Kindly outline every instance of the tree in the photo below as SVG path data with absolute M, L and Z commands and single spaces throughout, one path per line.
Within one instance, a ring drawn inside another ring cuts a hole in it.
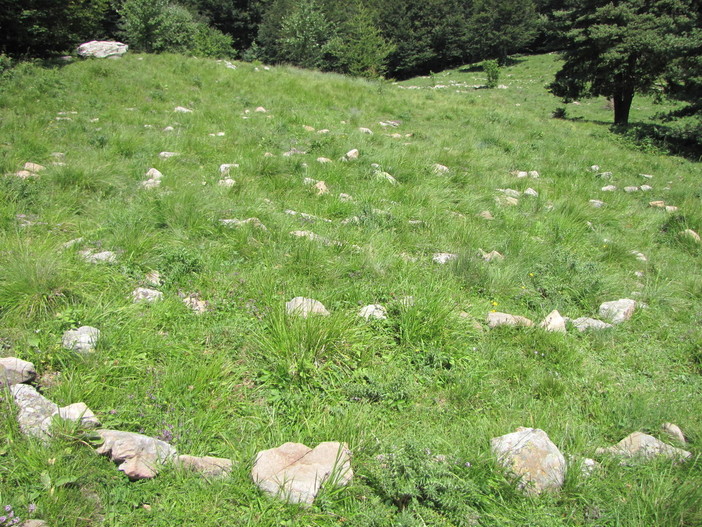
M 601 95 L 612 99 L 614 103 L 614 125 L 627 125 L 634 94 L 648 91 L 661 76 L 679 48 L 680 32 L 691 23 L 690 3 L 696 0 L 572 0 L 568 9 L 560 13 L 562 23 L 565 28 L 564 40 L 566 47 L 562 53 L 565 62 L 550 87 L 551 92 L 566 99 Z

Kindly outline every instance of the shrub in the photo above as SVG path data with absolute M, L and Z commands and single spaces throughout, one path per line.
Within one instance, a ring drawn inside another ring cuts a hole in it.
M 487 78 L 486 84 L 488 88 L 497 88 L 500 74 L 500 70 L 499 65 L 497 60 L 487 60 L 482 63 L 483 70 L 486 74 Z
M 284 62 L 308 68 L 322 67 L 326 44 L 333 38 L 334 26 L 328 22 L 324 14 L 313 0 L 309 0 L 300 4 L 297 9 L 283 19 L 280 36 L 277 42 L 278 51 L 277 56 Z
M 233 42 L 232 37 L 204 23 L 198 23 L 194 41 L 193 51 L 196 56 L 204 57 L 223 58 L 232 57 L 235 53 L 232 46 Z

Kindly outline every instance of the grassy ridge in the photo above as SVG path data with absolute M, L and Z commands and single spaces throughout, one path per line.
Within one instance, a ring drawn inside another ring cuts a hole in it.
M 695 456 L 701 436 L 700 246 L 679 235 L 684 228 L 702 229 L 699 165 L 635 146 L 610 133 L 602 99 L 569 107 L 568 114 L 583 120 L 555 120 L 549 115 L 559 103 L 542 90 L 555 68 L 553 56 L 530 57 L 503 72 L 507 89 L 477 90 L 460 85 L 483 84 L 482 73 L 454 71 L 396 86 L 286 68 L 237 67 L 179 56 L 128 56 L 118 61 L 85 61 L 50 71 L 22 65 L 0 91 L 0 173 L 13 173 L 28 160 L 49 166 L 38 179 L 0 178 L 0 295 L 2 352 L 36 362 L 47 397 L 62 405 L 84 400 L 106 426 L 169 438 L 180 453 L 229 457 L 238 463 L 231 480 L 211 483 L 167 468 L 155 480 L 129 484 L 107 459 L 98 458 L 67 429 L 47 448 L 21 437 L 6 397 L 0 432 L 7 441 L 0 470 L 0 501 L 20 509 L 37 502 L 37 515 L 56 525 L 313 525 L 464 525 L 478 518 L 481 525 L 693 525 L 700 520 L 700 461 L 676 467 L 664 462 L 625 468 L 604 459 L 603 469 L 587 480 L 572 472 L 561 495 L 530 499 L 518 495 L 490 459 L 489 439 L 523 426 L 542 427 L 564 452 L 584 457 L 636 430 L 655 432 L 663 421 L 674 421 L 687 433 Z M 348 489 L 326 492 L 309 511 L 286 506 L 259 494 L 248 478 L 254 453 L 290 440 L 312 445 L 325 440 L 348 441 L 354 456 L 355 483 Z M 630 296 L 634 290 L 648 306 L 627 323 L 603 334 L 551 334 L 534 329 L 488 331 L 475 325 L 492 309 L 540 319 L 554 308 L 569 317 L 596 316 L 600 302 Z M 62 331 L 82 325 L 99 327 L 104 335 L 97 352 L 84 359 L 60 347 Z M 328 319 L 286 317 L 283 304 L 296 295 L 317 298 L 333 313 Z M 132 304 L 131 293 L 152 269 L 162 273 L 164 301 L 152 305 Z M 374 456 L 399 451 L 413 471 L 390 479 Z M 497 188 L 527 189 L 539 191 L 514 207 L 496 206 Z M 116 251 L 118 263 L 93 266 L 77 253 L 86 248 Z M 373 302 L 388 307 L 388 321 L 367 322 L 356 316 L 360 307 Z M 212 308 L 198 317 L 185 306 L 178 294 L 198 293 Z M 221 227 L 218 219 L 257 217 L 268 229 Z M 446 474 L 422 457 L 427 448 L 456 460 Z M 293 230 L 307 230 L 344 244 L 328 246 L 290 236 Z M 219 187 L 221 163 L 236 163 L 233 188 Z M 636 100 L 631 120 L 644 120 L 656 110 L 649 100 Z M 164 173 L 160 189 L 140 188 L 150 166 Z M 444 267 L 431 262 L 434 252 L 455 252 L 460 258 Z M 503 262 L 483 263 L 477 248 L 502 252 Z M 674 215 L 647 206 L 655 198 L 680 208 Z M 324 180 L 331 193 L 319 196 L 303 179 Z M 513 170 L 539 170 L 539 180 L 514 178 Z M 373 162 L 398 180 L 397 186 L 376 177 Z M 648 183 L 655 190 L 626 194 L 622 187 Z M 284 213 L 289 209 L 331 220 L 310 221 Z M 51 152 L 65 152 L 65 166 L 51 166 Z M 361 151 L 357 161 L 337 161 L 353 147 Z M 595 163 L 613 179 L 601 180 L 588 168 Z M 446 481 L 442 488 L 423 488 L 421 481 Z M 383 128 L 378 121 L 401 120 L 399 128 Z M 68 250 L 61 245 L 80 236 L 84 241 Z M 159 160 L 160 151 L 179 152 L 175 158 Z M 605 208 L 592 209 L 589 199 L 603 199 Z M 448 174 L 435 173 L 435 162 L 450 167 Z M 176 106 L 192 108 L 193 114 L 173 113 Z M 620 188 L 612 194 L 599 189 L 609 183 Z M 631 251 L 642 251 L 649 262 L 638 261 Z M 493 222 L 475 216 L 490 209 Z M 307 154 L 282 157 L 294 147 Z

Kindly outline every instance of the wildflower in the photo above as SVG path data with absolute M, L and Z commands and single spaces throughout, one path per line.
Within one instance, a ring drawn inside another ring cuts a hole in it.
M 499 302 L 493 301 L 490 303 L 494 306 L 496 306 L 499 304 L 497 303 Z
M 529 273 L 528 276 L 533 277 L 535 276 L 534 273 Z
M 36 504 L 32 503 L 28 505 L 28 511 L 30 514 L 35 512 L 36 510 Z

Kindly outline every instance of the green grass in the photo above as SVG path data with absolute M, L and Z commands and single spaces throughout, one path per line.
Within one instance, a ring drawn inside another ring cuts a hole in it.
M 561 103 L 544 90 L 558 66 L 555 55 L 521 57 L 501 74 L 506 89 L 473 89 L 485 83 L 484 72 L 464 68 L 394 85 L 281 67 L 266 69 L 241 62 L 235 71 L 213 61 L 173 56 L 128 55 L 117 61 L 82 61 L 53 70 L 23 64 L 0 84 L 0 172 L 0 235 L 0 354 L 34 361 L 44 394 L 61 405 L 84 401 L 108 427 L 163 437 L 167 430 L 180 453 L 222 456 L 235 461 L 232 477 L 212 483 L 168 467 L 155 480 L 129 483 L 108 459 L 96 456 L 79 432 L 65 426 L 47 446 L 21 436 L 7 394 L 0 403 L 0 503 L 23 513 L 31 502 L 50 525 L 472 525 L 700 525 L 702 505 L 702 424 L 701 246 L 680 235 L 685 228 L 702 231 L 700 165 L 614 134 L 602 98 L 567 106 L 567 120 L 550 117 Z M 563 452 L 583 458 L 637 430 L 653 433 L 666 421 L 677 423 L 687 434 L 694 459 L 683 466 L 661 461 L 626 468 L 604 458 L 602 468 L 587 480 L 572 470 L 561 493 L 532 499 L 519 494 L 489 453 L 489 439 L 526 425 L 544 429 Z M 255 453 L 294 440 L 313 446 L 327 440 L 347 441 L 353 453 L 354 483 L 345 489 L 326 489 L 310 509 L 289 506 L 261 494 L 249 479 Z M 602 334 L 546 334 L 542 330 L 476 327 L 492 309 L 540 320 L 555 308 L 568 317 L 596 316 L 600 302 L 633 296 L 648 304 L 626 323 Z M 103 331 L 97 352 L 84 358 L 61 348 L 62 331 L 84 324 Z M 164 301 L 153 305 L 131 304 L 131 293 L 153 269 L 161 272 Z M 331 317 L 301 319 L 284 314 L 284 303 L 299 295 L 323 301 Z M 528 189 L 539 191 L 513 207 L 496 205 L 497 188 Z M 630 120 L 645 124 L 661 107 L 637 96 Z M 94 265 L 82 260 L 80 249 L 115 251 L 117 263 Z M 356 315 L 362 306 L 376 302 L 388 308 L 388 320 L 366 321 Z M 23 180 L 12 176 L 27 160 L 48 166 L 40 178 Z M 196 293 L 211 306 L 202 316 L 190 312 L 178 295 Z M 218 219 L 257 217 L 267 228 L 221 226 Z M 164 173 L 160 188 L 145 190 L 140 185 L 151 166 Z M 218 186 L 220 163 L 240 163 L 230 173 L 235 187 Z M 288 234 L 304 229 L 342 244 L 325 245 Z M 303 178 L 325 181 L 331 193 L 319 197 Z M 435 252 L 454 252 L 459 258 L 443 266 L 431 261 Z M 483 262 L 477 249 L 502 252 L 504 261 Z M 647 206 L 654 199 L 679 207 L 673 214 Z M 396 178 L 398 186 L 376 177 L 373 162 Z M 516 179 L 514 170 L 539 170 L 540 179 Z M 446 455 L 453 462 L 437 467 L 425 451 Z M 397 454 L 389 470 L 379 465 L 377 454 Z M 646 183 L 653 191 L 627 194 L 621 188 Z M 613 176 L 604 181 L 588 168 L 595 163 Z M 352 147 L 361 150 L 357 161 L 338 161 Z M 52 152 L 65 152 L 65 166 L 54 166 Z M 284 213 L 289 209 L 319 217 L 314 221 Z M 400 119 L 399 128 L 383 128 L 378 122 Z M 435 162 L 451 168 L 447 175 L 433 172 Z M 607 202 L 601 210 L 590 207 L 590 198 Z M 640 263 L 630 251 L 643 251 L 649 261 Z M 179 156 L 162 161 L 160 151 L 179 152 Z M 173 113 L 176 105 L 194 109 L 192 114 Z M 80 236 L 84 241 L 68 249 L 61 245 Z M 303 126 L 331 130 L 327 135 L 304 130 Z M 619 187 L 613 194 L 599 190 L 609 183 Z M 282 157 L 294 147 L 307 154 Z M 491 210 L 492 222 L 476 216 Z

